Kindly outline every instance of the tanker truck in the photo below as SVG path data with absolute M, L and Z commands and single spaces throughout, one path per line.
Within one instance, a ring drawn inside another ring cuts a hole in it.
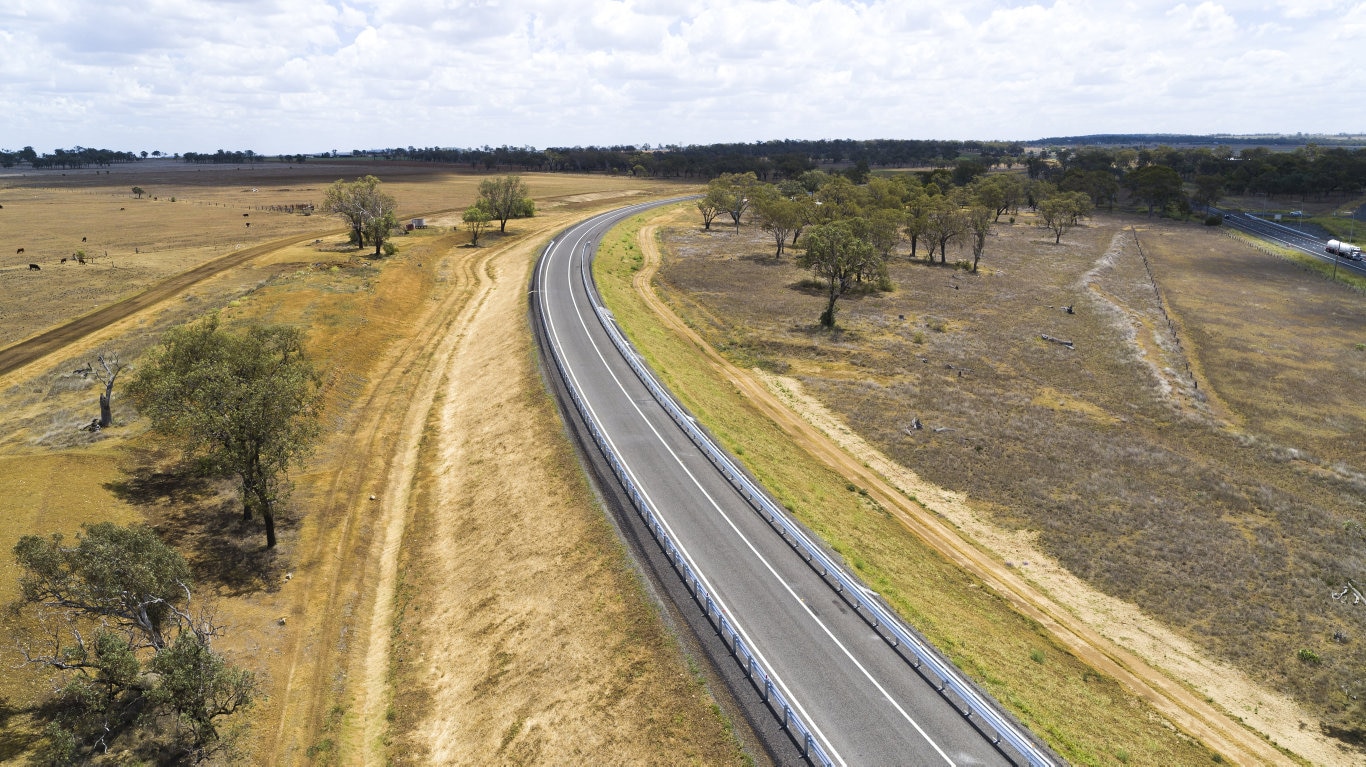
M 1334 240 L 1328 240 L 1325 250 L 1329 254 L 1352 260 L 1362 260 L 1362 252 L 1360 247 L 1349 243 Z

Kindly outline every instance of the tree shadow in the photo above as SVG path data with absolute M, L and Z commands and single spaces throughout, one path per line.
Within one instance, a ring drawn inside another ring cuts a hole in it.
M 8 764 L 18 762 L 22 756 L 34 748 L 41 736 L 41 706 L 25 707 L 17 705 L 5 697 L 0 697 L 0 762 Z M 26 716 L 31 717 L 31 726 L 25 726 L 21 719 Z
M 207 496 L 216 494 L 217 490 L 210 478 L 195 473 L 192 466 L 176 467 L 169 471 L 157 471 L 148 466 L 132 470 L 125 470 L 125 478 L 105 483 L 104 487 L 121 500 L 137 506 L 188 505 L 202 502 Z
M 183 553 L 199 588 L 208 587 L 218 595 L 232 597 L 260 591 L 276 591 L 286 564 L 275 550 L 266 548 L 263 522 L 258 518 L 248 521 L 242 518 L 240 502 L 229 482 L 202 475 L 191 463 L 162 467 L 145 463 L 125 471 L 125 478 L 106 483 L 105 487 L 118 498 L 143 509 L 151 525 L 167 544 Z M 285 516 L 277 513 L 277 533 L 293 529 L 294 523 Z
M 762 267 L 774 267 L 793 268 L 795 256 L 786 250 L 780 258 L 770 251 L 765 253 L 751 252 L 736 256 L 737 260 L 745 261 Z

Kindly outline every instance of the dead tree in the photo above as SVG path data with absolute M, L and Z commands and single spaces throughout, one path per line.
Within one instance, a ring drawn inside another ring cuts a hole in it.
M 98 423 L 101 428 L 108 428 L 112 423 L 112 393 L 116 378 L 125 366 L 121 362 L 117 353 L 106 354 L 100 354 L 97 359 L 102 365 L 104 372 L 98 376 L 104 384 L 104 390 L 99 397 L 100 407 L 100 417 Z

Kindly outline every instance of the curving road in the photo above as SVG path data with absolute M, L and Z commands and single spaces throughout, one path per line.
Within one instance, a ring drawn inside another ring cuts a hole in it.
M 617 474 L 636 490 L 636 503 L 652 508 L 655 528 L 672 540 L 669 556 L 679 568 L 703 608 L 741 659 L 752 658 L 773 683 L 768 705 L 779 719 L 792 718 L 787 733 L 812 762 L 845 765 L 956 765 L 1047 764 L 1057 759 L 1039 749 L 1025 755 L 1005 743 L 993 746 L 994 728 L 974 725 L 983 715 L 964 716 L 952 696 L 942 694 L 913 667 L 914 657 L 901 655 L 759 512 L 715 466 L 668 413 L 615 345 L 607 327 L 611 316 L 599 308 L 586 271 L 601 238 L 615 223 L 659 203 L 648 203 L 596 216 L 563 232 L 548 246 L 535 273 L 532 301 L 556 369 L 578 401 L 579 412 L 597 427 L 599 444 L 619 459 Z

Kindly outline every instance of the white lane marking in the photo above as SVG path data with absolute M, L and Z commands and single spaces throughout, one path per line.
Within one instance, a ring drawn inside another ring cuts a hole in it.
M 731 528 L 737 537 L 810 618 L 905 720 L 913 727 L 948 765 L 954 765 L 953 761 L 907 711 L 903 708 L 833 632 L 810 608 L 741 530 L 667 442 L 629 394 L 610 366 L 592 336 L 588 334 L 588 339 L 608 372 L 626 399 L 673 459 L 711 506 Z M 586 332 L 587 325 L 575 296 L 571 292 L 571 301 Z M 643 486 L 637 482 L 642 494 L 646 493 Z M 567 276 L 572 280 L 572 265 Z M 810 725 L 814 730 L 816 725 L 808 719 Z M 592 408 L 585 398 L 585 405 Z M 633 481 L 636 475 L 632 472 Z
M 789 594 L 809 617 L 829 638 L 891 705 L 949 765 L 954 765 L 953 761 L 906 710 L 897 702 L 885 688 L 849 650 L 846 646 L 797 594 L 788 582 L 781 577 L 773 566 L 743 533 L 715 499 L 707 491 L 641 410 L 609 365 L 601 349 L 590 334 L 573 286 L 573 258 L 566 268 L 566 278 L 570 285 L 570 300 L 589 341 L 607 371 L 628 401 L 673 459 L 717 512 L 732 529 L 736 536 L 749 548 L 753 555 L 770 573 L 773 577 Z M 635 481 L 637 475 L 626 464 L 623 456 L 623 466 Z M 817 726 L 803 710 L 803 715 L 814 730 Z M 700 578 L 706 580 L 689 556 L 689 560 Z M 661 523 L 673 533 L 669 523 L 661 517 Z M 713 594 L 713 600 L 718 597 L 708 583 L 704 583 Z M 584 406 L 593 411 L 592 405 L 585 399 Z M 642 494 L 646 494 L 643 485 L 636 483 Z M 583 253 L 588 254 L 588 245 L 584 244 Z M 753 643 L 746 634 L 746 640 L 753 648 Z M 823 741 L 829 742 L 825 735 L 819 734 Z M 611 438 L 604 433 L 604 437 L 611 444 Z M 682 548 L 675 534 L 675 544 Z M 797 700 L 789 694 L 796 706 Z M 570 375 L 578 380 L 571 370 Z M 585 239 L 581 234 L 579 242 Z
M 634 471 L 623 461 L 622 465 L 647 501 L 656 511 L 656 516 L 668 532 L 676 547 L 688 562 L 695 576 L 701 581 L 719 609 L 726 613 L 730 622 L 752 652 L 766 668 L 770 677 L 816 736 L 821 740 L 824 749 L 838 764 L 847 766 L 847 761 L 843 759 L 828 738 L 805 709 L 791 689 L 777 674 L 762 652 L 736 617 L 736 613 L 729 608 L 688 550 L 683 546 L 679 537 L 639 481 Z M 571 254 L 565 275 L 570 287 L 569 296 L 576 315 L 585 329 L 586 336 L 608 373 L 623 391 L 622 384 L 611 369 L 591 334 L 587 330 L 573 287 L 573 263 Z M 550 312 L 546 310 L 545 314 L 553 344 L 561 348 Z M 566 371 L 574 381 L 575 386 L 581 393 L 585 390 L 579 385 L 579 380 L 566 361 Z M 655 430 L 638 406 L 632 400 L 632 405 L 645 423 Z M 607 440 L 617 454 L 621 454 L 610 437 L 603 431 L 603 438 Z M 596 411 L 587 400 L 583 399 L 584 404 L 596 420 Z M 580 242 L 586 235 L 579 235 Z M 663 441 L 656 430 L 656 437 Z M 543 290 L 542 296 L 549 295 Z

